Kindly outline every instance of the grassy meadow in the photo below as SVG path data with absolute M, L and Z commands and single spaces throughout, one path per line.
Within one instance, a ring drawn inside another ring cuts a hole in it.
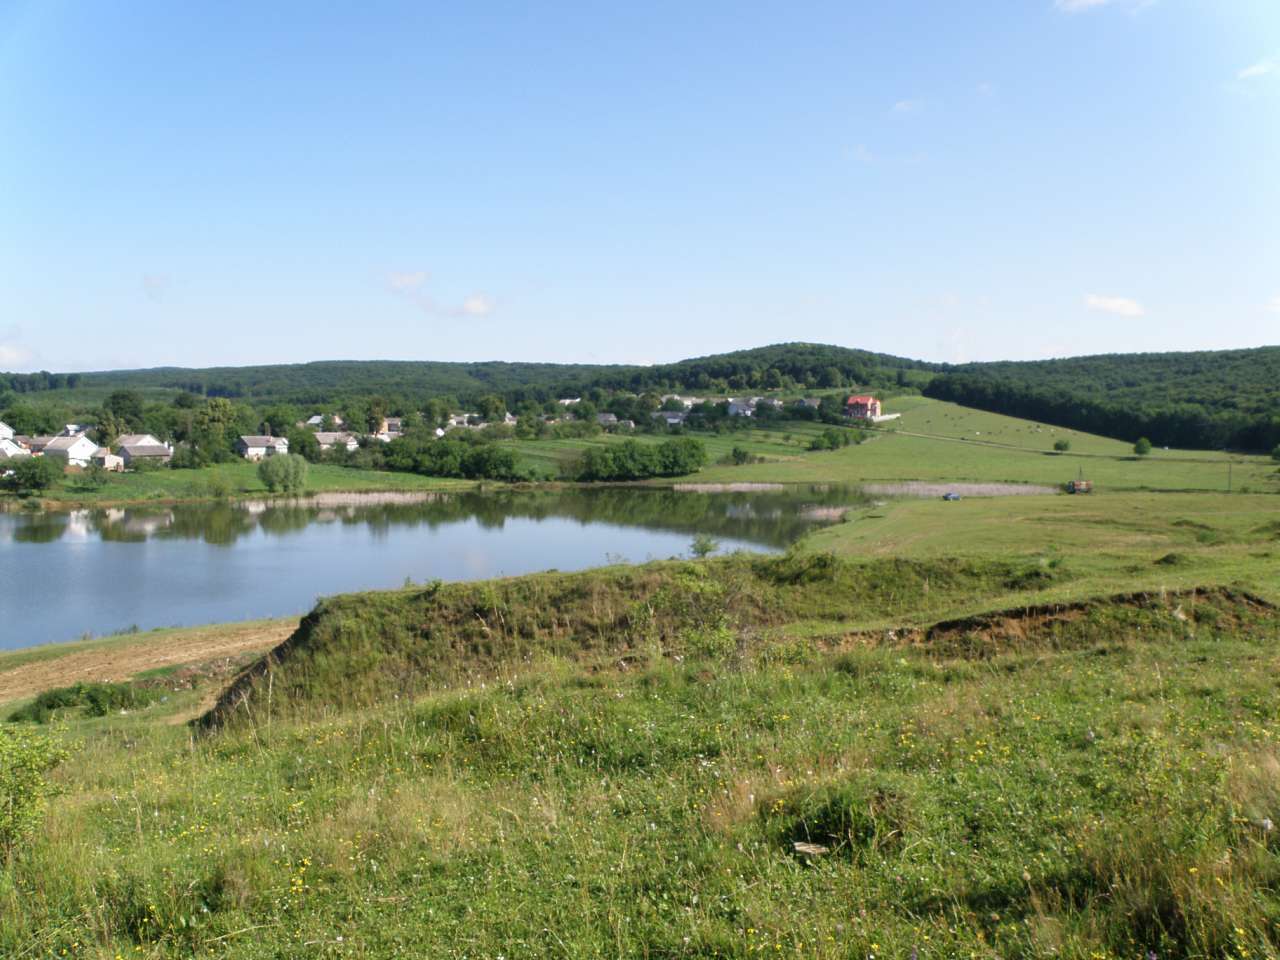
M 1274 463 L 1233 457 L 1233 495 L 1225 495 L 1225 455 L 1159 451 L 1139 461 L 1119 442 L 1071 433 L 1071 453 L 1054 457 L 1047 428 L 925 400 L 902 400 L 903 417 L 855 448 L 811 454 L 800 426 L 710 438 L 716 450 L 743 444 L 766 462 L 705 468 L 694 480 L 848 483 L 872 479 L 1060 483 L 1082 470 L 1100 486 L 1095 495 L 874 501 L 809 534 L 782 557 L 740 555 L 326 598 L 305 619 L 147 634 L 0 655 L 0 735 L 52 738 L 67 751 L 38 824 L 0 864 L 0 956 L 19 958 L 761 957 L 868 958 L 1260 958 L 1280 955 L 1280 515 Z M 139 708 L 98 716 L 66 707 L 51 725 L 2 722 L 36 691 L 35 668 L 48 680 L 107 679 L 146 689 Z M 286 635 L 288 642 L 241 673 L 180 669 L 216 656 L 237 666 Z M 518 441 L 520 455 L 554 467 L 575 445 Z M 176 650 L 158 671 L 144 652 Z

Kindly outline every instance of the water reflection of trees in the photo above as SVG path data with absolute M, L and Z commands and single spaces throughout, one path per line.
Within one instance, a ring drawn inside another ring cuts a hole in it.
M 470 521 L 486 529 L 499 530 L 511 518 L 528 520 L 565 519 L 584 524 L 604 523 L 691 534 L 702 533 L 774 546 L 787 546 L 815 524 L 815 510 L 860 502 L 858 491 L 847 488 L 813 488 L 747 492 L 701 493 L 666 489 L 617 487 L 580 490 L 467 492 L 437 496 L 418 502 L 373 503 L 315 507 L 302 500 L 248 504 L 222 503 L 160 508 L 145 507 L 91 511 L 87 526 L 106 541 L 135 542 L 150 539 L 200 540 L 211 545 L 228 545 L 259 530 L 270 536 L 286 536 L 321 522 L 365 526 L 376 536 L 386 536 L 394 527 L 436 527 Z M 53 513 L 24 518 L 15 531 L 15 539 L 25 542 L 48 542 L 60 538 L 67 528 L 66 516 Z
M 68 530 L 68 517 L 62 514 L 41 513 L 27 515 L 20 520 L 13 531 L 14 542 L 31 543 L 49 543 L 60 539 Z

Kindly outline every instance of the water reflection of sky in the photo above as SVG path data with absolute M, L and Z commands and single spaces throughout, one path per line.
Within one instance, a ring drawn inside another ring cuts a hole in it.
M 319 507 L 297 503 L 204 504 L 162 508 L 125 508 L 0 514 L 0 609 L 24 611 L 23 616 L 0 618 L 0 648 L 108 634 L 135 625 L 143 629 L 302 613 L 326 594 L 402 586 L 407 581 L 474 579 L 688 555 L 693 535 L 704 532 L 718 539 L 721 550 L 783 548 L 811 526 L 814 506 L 828 507 L 851 495 L 802 491 L 762 494 L 698 494 L 617 488 L 553 493 L 456 494 L 418 503 L 345 504 Z

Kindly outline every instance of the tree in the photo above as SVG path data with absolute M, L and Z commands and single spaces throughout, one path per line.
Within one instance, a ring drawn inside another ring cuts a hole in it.
M 143 415 L 143 397 L 139 391 L 128 389 L 116 391 L 109 395 L 103 406 L 106 411 L 125 423 L 130 428 L 140 426 Z
M 215 397 L 207 400 L 203 408 L 197 410 L 192 418 L 191 439 L 193 444 L 207 460 L 215 460 L 226 459 L 230 457 L 229 429 L 236 419 L 236 412 L 230 400 L 220 397 Z
M 477 411 L 486 422 L 501 421 L 506 413 L 506 405 L 501 397 L 492 394 L 481 397 L 477 403 Z
M 1152 450 L 1152 445 L 1150 440 L 1145 437 L 1140 437 L 1134 445 L 1133 450 L 1136 455 L 1146 457 Z
M 700 533 L 695 536 L 690 545 L 690 551 L 693 556 L 699 559 L 703 559 L 715 551 L 719 545 L 718 541 L 709 535 L 704 533 Z
M 1071 447 L 1070 441 L 1065 439 L 1060 439 L 1055 441 L 1053 448 L 1056 451 L 1060 453 L 1068 452 Z
M 1276 444 L 1278 445 L 1272 450 L 1271 455 L 1271 459 L 1274 461 L 1280 462 L 1280 444 Z
M 28 494 L 40 492 L 52 487 L 63 474 L 63 469 L 57 461 L 49 458 L 30 456 L 16 460 L 12 466 L 13 475 L 10 479 L 11 486 L 19 493 Z

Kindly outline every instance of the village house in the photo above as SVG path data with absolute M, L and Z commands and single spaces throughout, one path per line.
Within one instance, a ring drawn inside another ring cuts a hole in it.
M 7 424 L 0 420 L 0 440 L 7 440 L 12 441 L 16 434 L 15 430 Z
M 566 398 L 558 399 L 557 402 L 560 406 L 565 407 L 576 405 L 581 402 L 581 397 L 575 398 Z
M 55 438 L 52 436 L 39 436 L 31 437 L 19 435 L 14 437 L 14 441 L 27 448 L 32 455 L 41 455 L 48 444 L 52 442 Z
M 680 426 L 684 424 L 687 414 L 683 411 L 655 411 L 652 416 L 656 419 L 661 420 L 669 427 Z
M 619 421 L 616 414 L 606 412 L 597 414 L 596 418 L 599 425 L 603 427 L 616 427 Z
M 881 416 L 881 406 L 880 401 L 869 395 L 848 396 L 845 407 L 845 415 L 850 418 L 861 419 L 874 419 Z
M 120 459 L 125 466 L 132 467 L 144 462 L 156 464 L 168 463 L 171 459 L 173 454 L 172 448 L 157 441 L 153 443 L 140 442 L 136 443 L 121 443 L 118 447 Z
M 244 458 L 250 460 L 260 460 L 268 456 L 289 454 L 287 438 L 256 435 L 250 436 L 243 435 L 238 438 L 236 445 L 236 451 Z
M 755 402 L 751 400 L 736 400 L 730 399 L 728 402 L 728 416 L 738 416 L 749 417 L 753 416 L 755 408 Z
M 43 450 L 43 455 L 52 459 L 63 461 L 69 466 L 87 467 L 98 445 L 83 434 L 79 434 L 71 436 L 59 436 L 51 439 L 45 446 Z
M 355 434 L 348 432 L 322 432 L 316 432 L 315 437 L 320 448 L 325 451 L 339 447 L 352 451 L 358 449 L 358 439 Z
M 0 461 L 11 460 L 29 456 L 31 452 L 12 439 L 0 436 Z
M 807 408 L 817 410 L 821 405 L 821 398 L 803 398 L 800 402 L 801 405 Z
M 64 425 L 58 436 L 64 438 L 72 438 L 85 433 L 91 428 L 91 425 L 73 423 Z
M 150 434 L 123 434 L 116 438 L 116 447 L 131 446 L 166 446 L 162 441 Z
M 99 447 L 90 458 L 92 464 L 111 472 L 123 472 L 125 465 L 123 457 L 114 453 L 107 447 Z

